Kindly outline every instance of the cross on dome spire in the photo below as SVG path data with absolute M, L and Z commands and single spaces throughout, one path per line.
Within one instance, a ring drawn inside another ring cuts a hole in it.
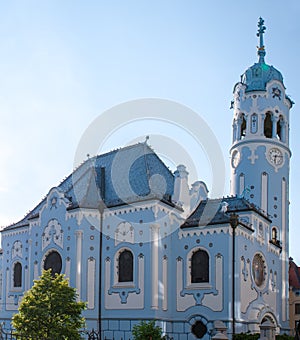
M 259 37 L 259 46 L 257 47 L 258 49 L 259 63 L 264 63 L 264 56 L 266 55 L 265 48 L 263 41 L 263 35 L 266 29 L 266 28 L 264 25 L 264 21 L 260 16 L 258 23 L 258 28 L 257 37 Z

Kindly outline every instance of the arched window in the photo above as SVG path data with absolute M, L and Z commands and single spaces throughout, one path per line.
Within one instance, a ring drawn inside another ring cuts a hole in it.
M 191 262 L 191 283 L 202 283 L 209 282 L 209 257 L 206 251 L 202 250 L 198 250 L 192 255 Z
M 21 287 L 22 285 L 22 266 L 20 262 L 16 262 L 14 265 L 13 272 L 13 286 L 16 287 Z
M 272 138 L 272 118 L 270 113 L 268 111 L 265 116 L 264 123 L 264 133 L 265 137 L 270 138 Z
M 118 261 L 118 281 L 121 282 L 132 282 L 133 280 L 133 254 L 128 250 L 124 250 L 124 251 L 120 253 Z
M 62 260 L 60 254 L 56 251 L 51 251 L 46 257 L 44 263 L 44 269 L 46 270 L 51 269 L 51 274 L 54 278 L 55 274 L 60 274 L 62 269 Z
M 273 243 L 277 243 L 278 239 L 277 232 L 277 230 L 274 226 L 272 229 L 272 241 Z
M 240 132 L 241 138 L 245 137 L 246 133 L 246 120 L 244 114 L 242 114 L 241 119 L 241 134 Z

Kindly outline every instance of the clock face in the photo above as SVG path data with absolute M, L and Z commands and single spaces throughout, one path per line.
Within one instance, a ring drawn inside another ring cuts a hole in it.
M 235 150 L 232 154 L 232 167 L 236 168 L 238 166 L 240 159 L 240 155 L 239 151 Z
M 277 148 L 271 148 L 269 151 L 269 152 L 268 156 L 271 163 L 272 164 L 277 166 L 282 164 L 283 162 L 283 155 L 281 151 Z

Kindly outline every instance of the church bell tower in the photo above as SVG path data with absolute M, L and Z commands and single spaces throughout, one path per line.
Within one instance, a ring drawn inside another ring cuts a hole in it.
M 291 100 L 286 94 L 282 74 L 272 66 L 266 64 L 265 59 L 266 52 L 263 40 L 265 31 L 264 20 L 260 18 L 258 24 L 258 30 L 257 35 L 259 39 L 258 54 L 258 62 L 248 68 L 234 88 L 232 106 L 234 111 L 233 120 L 233 139 L 230 151 L 231 159 L 231 194 L 246 198 L 252 203 L 268 214 L 271 221 L 270 236 L 270 242 L 281 247 L 280 272 L 283 279 L 282 294 L 288 296 L 288 249 L 289 183 L 289 172 L 291 152 L 289 146 L 289 112 L 293 104 Z M 282 312 L 282 321 L 288 320 L 288 310 L 287 301 L 283 301 Z

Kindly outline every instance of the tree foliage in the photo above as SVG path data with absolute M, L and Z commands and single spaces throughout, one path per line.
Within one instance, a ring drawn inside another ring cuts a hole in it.
M 32 287 L 24 296 L 19 306 L 18 313 L 13 316 L 12 323 L 17 333 L 24 336 L 28 339 L 49 339 L 53 340 L 70 339 L 75 340 L 80 338 L 78 330 L 84 326 L 85 321 L 81 314 L 85 307 L 85 303 L 76 301 L 77 296 L 75 288 L 70 287 L 68 281 L 62 274 L 52 277 L 51 269 L 43 272 L 39 280 L 35 280 Z
M 148 322 L 144 321 L 141 321 L 141 323 L 133 326 L 132 335 L 133 333 L 133 339 L 136 340 L 161 340 L 165 338 L 162 335 L 162 331 L 161 327 L 157 326 L 155 326 L 155 322 L 156 321 L 152 320 Z

